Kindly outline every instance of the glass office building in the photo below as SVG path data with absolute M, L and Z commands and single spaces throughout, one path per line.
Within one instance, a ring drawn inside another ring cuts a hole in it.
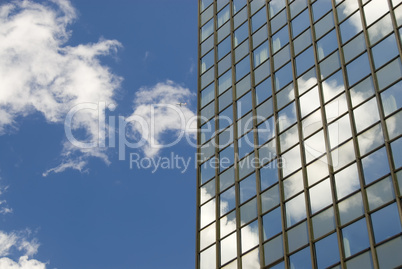
M 393 0 L 199 0 L 199 70 L 198 113 L 199 117 L 197 191 L 197 234 L 196 269 L 233 268 L 398 268 L 402 266 L 402 134 L 402 42 L 402 0 Z

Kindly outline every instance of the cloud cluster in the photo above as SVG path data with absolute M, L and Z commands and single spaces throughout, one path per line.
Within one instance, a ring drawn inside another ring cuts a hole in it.
M 17 128 L 17 118 L 40 112 L 49 123 L 62 123 L 68 111 L 78 104 L 103 102 L 113 103 L 113 96 L 116 90 L 120 87 L 121 79 L 100 63 L 99 56 L 108 55 L 115 52 L 121 45 L 117 40 L 102 40 L 92 44 L 83 44 L 76 46 L 66 46 L 70 34 L 68 27 L 77 17 L 76 11 L 68 0 L 58 0 L 39 4 L 32 1 L 13 1 L 0 7 L 0 73 L 0 134 L 4 133 L 11 129 Z M 67 168 L 82 169 L 82 162 L 86 162 L 86 158 L 78 158 L 71 157 L 76 153 L 85 157 L 93 156 L 100 157 L 107 161 L 107 156 L 101 149 L 81 150 L 66 142 L 63 151 L 64 161 L 60 166 L 48 172 L 60 172 Z M 72 124 L 72 129 L 84 131 L 87 141 L 96 141 L 99 135 L 98 124 L 98 112 L 86 109 L 75 114 Z
M 169 80 L 158 84 L 151 88 L 145 87 L 139 89 L 135 96 L 134 105 L 134 111 L 132 115 L 128 117 L 126 121 L 130 123 L 131 131 L 127 136 L 138 140 L 138 136 L 144 142 L 142 148 L 146 156 L 151 157 L 159 153 L 160 149 L 173 141 L 163 141 L 163 134 L 170 132 L 174 133 L 175 137 L 182 138 L 184 134 L 195 137 L 196 129 L 196 115 L 186 106 L 177 104 L 186 103 L 195 95 L 189 90 Z
M 30 239 L 31 231 L 27 230 L 26 231 L 7 233 L 0 231 L 0 268 L 5 269 L 15 269 L 19 268 L 24 269 L 42 269 L 46 268 L 46 263 L 43 263 L 34 259 L 28 259 L 37 253 L 39 246 L 39 244 L 36 239 Z M 21 255 L 17 263 L 9 258 L 4 256 L 9 256 L 10 254 L 14 254 L 15 251 Z

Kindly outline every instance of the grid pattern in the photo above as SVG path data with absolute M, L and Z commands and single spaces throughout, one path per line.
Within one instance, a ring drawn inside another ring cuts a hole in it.
M 214 0 L 199 0 L 199 77 L 198 112 L 199 118 L 197 192 L 197 227 L 196 268 L 204 269 L 221 268 L 393 268 L 402 266 L 402 210 L 401 206 L 402 192 L 402 4 L 402 0 L 294 0 Z

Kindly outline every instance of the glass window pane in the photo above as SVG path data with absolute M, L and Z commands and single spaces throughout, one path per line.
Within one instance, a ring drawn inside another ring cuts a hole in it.
M 260 158 L 259 159 L 261 164 L 264 164 L 270 161 L 276 157 L 276 149 L 275 140 L 271 140 L 271 141 L 260 148 L 259 151 Z M 275 162 L 273 166 L 273 168 L 277 168 L 277 166 Z
M 249 92 L 242 97 L 236 101 L 237 107 L 237 117 L 240 118 L 247 113 L 252 109 L 252 95 L 250 90 Z
M 289 74 L 292 74 L 292 68 L 291 63 L 289 63 L 283 67 L 279 70 L 275 72 L 275 90 L 277 91 L 281 89 L 283 87 L 287 85 L 292 81 L 292 76 Z
M 238 45 L 244 40 L 248 37 L 248 23 L 245 23 L 237 29 L 234 33 L 234 46 L 236 46 Z
M 345 60 L 346 63 L 362 52 L 366 49 L 364 37 L 363 33 L 361 33 L 361 34 L 357 36 L 352 40 L 346 44 L 343 48 Z
M 293 148 L 282 155 L 282 171 L 283 177 L 285 177 L 295 171 L 301 167 L 300 148 L 299 144 Z
M 249 222 L 254 219 L 257 218 L 257 207 L 256 198 L 253 199 L 240 207 L 241 225 L 242 225 Z
M 220 59 L 224 56 L 230 52 L 231 48 L 230 37 L 225 38 L 222 42 L 218 44 L 218 59 Z
M 377 69 L 379 68 L 390 60 L 398 55 L 399 55 L 398 49 L 397 47 L 397 43 L 394 35 L 390 35 L 390 36 L 372 48 L 373 57 L 375 68 Z
M 261 198 L 262 210 L 263 213 L 273 208 L 279 204 L 279 190 L 278 185 L 276 185 L 273 187 L 261 194 Z
M 220 191 L 221 191 L 234 184 L 235 182 L 234 169 L 235 168 L 231 167 L 219 175 L 220 185 Z
M 320 1 L 315 1 L 312 6 L 314 22 L 321 18 L 324 14 L 328 12 L 332 9 L 331 0 L 322 0 Z
M 337 42 L 337 38 L 335 30 L 334 30 L 327 34 L 317 42 L 317 48 L 318 60 L 321 60 L 329 55 L 335 50 L 338 48 Z
M 388 242 L 377 247 L 377 253 L 379 264 L 379 268 L 395 268 L 399 267 L 402 263 L 402 255 L 400 255 L 400 251 L 402 248 L 402 237 L 398 237 Z
M 372 98 L 372 99 L 352 111 L 354 115 L 356 126 L 356 130 L 358 133 L 380 120 L 378 112 L 378 107 L 377 105 L 376 98 Z
M 374 87 L 372 77 L 368 77 L 350 89 L 350 91 L 352 102 L 353 107 L 354 107 L 363 102 L 370 97 L 374 96 Z
M 353 85 L 354 84 L 358 81 L 362 79 L 362 78 L 370 73 L 370 67 L 367 55 L 367 53 L 364 54 L 360 56 L 352 62 L 347 65 L 346 67 L 348 78 L 349 85 Z
M 402 122 L 402 110 L 386 120 L 387 129 L 388 129 L 389 138 L 392 139 L 396 137 L 400 134 L 402 133 L 402 125 L 398 123 Z
M 383 147 L 366 157 L 362 159 L 362 163 L 365 183 L 368 184 L 389 173 L 390 171 L 385 148 Z
M 297 196 L 291 200 L 285 203 L 287 228 L 292 226 L 298 222 L 306 218 L 305 198 L 304 193 L 301 193 L 301 194 Z
M 292 252 L 297 249 L 308 243 L 308 237 L 307 224 L 308 223 L 304 222 L 300 224 L 287 231 L 288 243 L 288 248 L 289 252 Z
M 221 218 L 220 219 L 220 238 L 222 238 L 234 231 L 236 230 L 236 211 L 232 211 L 232 212 Z
M 213 25 L 214 20 L 210 20 L 209 22 L 204 25 L 201 29 L 201 41 L 204 41 L 207 37 L 213 33 L 214 29 L 214 23 Z
M 260 104 L 261 102 L 265 100 L 272 95 L 271 80 L 271 78 L 268 78 L 263 82 L 259 84 L 259 85 L 255 87 L 256 101 L 256 105 Z
M 246 55 L 249 53 L 249 42 L 243 42 L 242 44 L 238 46 L 235 50 L 235 62 L 237 62 L 241 59 Z
M 267 265 L 272 263 L 284 256 L 283 247 L 283 242 L 282 235 L 279 236 L 264 244 L 264 256 L 265 264 Z
M 281 213 L 280 206 L 267 214 L 263 216 L 262 220 L 263 224 L 263 230 L 264 240 L 266 240 L 276 235 L 282 231 L 281 218 Z
M 347 20 L 340 24 L 340 29 L 342 42 L 343 44 L 345 43 L 352 38 L 358 33 L 362 30 L 362 26 L 359 12 L 357 12 L 347 19 Z
M 227 5 L 226 7 L 219 12 L 217 16 L 218 16 L 217 25 L 218 23 L 218 28 L 224 24 L 225 22 L 229 20 L 230 16 L 230 12 L 229 7 L 231 5 Z
M 387 65 L 378 71 L 376 72 L 379 88 L 381 90 L 392 84 L 394 82 L 402 77 L 402 69 L 401 60 L 398 58 Z
M 346 265 L 348 269 L 358 269 L 362 268 L 373 269 L 373 264 L 370 252 L 366 252 L 346 262 Z
M 264 25 L 263 27 L 253 34 L 252 38 L 253 44 L 253 48 L 255 48 L 264 41 L 266 41 L 268 37 L 268 34 L 267 25 Z
M 354 142 L 350 141 L 336 149 L 331 152 L 332 158 L 332 164 L 335 170 L 337 170 L 341 168 L 350 163 L 356 159 L 354 151 L 353 143 Z
M 395 198 L 392 183 L 391 177 L 388 177 L 371 186 L 366 190 L 369 207 L 370 210 L 373 210 L 382 205 L 388 202 L 389 202 Z
M 303 177 L 301 171 L 299 171 L 299 172 L 287 178 L 283 181 L 284 195 L 284 199 L 286 200 L 303 190 L 304 185 L 303 182 Z
M 399 139 L 391 143 L 391 149 L 393 153 L 393 157 L 394 165 L 395 169 L 397 169 L 402 166 L 402 154 L 400 149 L 402 148 L 402 140 L 400 137 Z
M 331 204 L 332 204 L 332 199 L 331 188 L 329 179 L 326 179 L 326 180 L 316 185 L 309 190 L 310 198 L 310 202 L 311 210 L 312 214 Z
M 262 9 L 259 11 L 251 17 L 252 32 L 254 32 L 259 28 L 265 23 L 267 22 L 266 11 L 265 9 Z
M 384 137 L 382 131 L 381 124 L 379 123 L 363 133 L 358 136 L 358 140 L 360 153 L 361 155 L 365 155 L 367 153 L 383 144 L 384 144 Z
M 237 81 L 236 88 L 236 96 L 238 97 L 242 95 L 247 92 L 247 91 L 251 89 L 250 73 L 247 76 L 242 79 L 238 82 Z M 249 67 L 250 69 L 250 66 Z
M 281 132 L 296 122 L 296 119 L 295 102 L 293 102 L 287 106 L 278 113 L 278 121 L 279 131 L 281 131 Z
M 206 226 L 210 223 L 214 221 L 215 221 L 215 198 L 200 207 L 200 228 L 202 228 Z
M 278 172 L 277 168 L 276 161 L 274 161 L 266 165 L 260 169 L 260 180 L 261 190 L 264 190 L 276 183 L 278 182 Z
M 394 203 L 372 214 L 371 217 L 374 234 L 375 242 L 378 243 L 396 234 L 401 232 L 401 224 L 396 204 Z
M 383 4 L 385 3 L 381 0 L 373 0 L 363 7 L 363 9 L 365 14 L 366 24 L 369 26 L 371 24 L 387 12 L 389 11 L 388 6 Z
M 214 245 L 212 246 L 200 253 L 200 269 L 212 269 L 216 268 L 216 246 Z
M 229 212 L 233 209 L 234 209 L 236 204 L 235 199 L 235 188 L 234 186 L 229 189 L 222 193 L 221 192 L 220 199 L 220 205 L 219 203 L 220 209 L 220 216 L 221 216 Z
M 307 47 L 312 43 L 311 30 L 309 29 L 295 39 L 293 45 L 294 45 L 295 55 L 296 55 L 306 48 Z
M 312 221 L 314 238 L 318 238 L 326 234 L 335 229 L 335 224 L 334 211 L 332 207 L 320 213 L 312 218 Z
M 255 50 L 254 50 L 253 54 L 254 64 L 254 68 L 256 67 L 268 59 L 269 55 L 269 50 L 268 43 L 266 42 L 263 44 Z
M 332 12 L 330 12 L 316 23 L 315 22 L 314 28 L 315 26 L 315 31 L 316 39 L 318 39 L 334 27 L 334 20 Z
M 328 128 L 328 132 L 330 144 L 331 149 L 338 146 L 340 144 L 352 137 L 351 128 L 351 126 L 349 118 L 349 115 L 347 114 L 336 121 L 330 124 Z
M 293 269 L 312 268 L 311 262 L 311 258 L 310 251 L 309 247 L 307 247 L 294 254 L 289 257 L 290 261 L 290 268 Z
M 271 19 L 271 29 L 272 33 L 274 33 L 283 26 L 287 22 L 287 18 L 286 9 L 283 9 L 280 13 Z
M 256 181 L 255 174 L 253 174 L 251 175 L 239 182 L 240 186 L 239 188 L 240 190 L 240 203 L 242 203 L 248 200 L 252 197 L 256 195 Z
M 209 245 L 215 242 L 216 234 L 216 225 L 214 222 L 213 224 L 204 229 L 200 231 L 200 248 L 201 250 L 208 246 Z
M 390 15 L 388 14 L 378 22 L 368 28 L 368 34 L 370 41 L 371 44 L 374 44 L 385 36 L 393 31 L 392 23 Z M 397 17 L 399 16 L 396 13 Z M 381 5 L 384 6 L 386 5 Z
M 232 99 L 232 91 L 230 88 L 229 90 L 224 93 L 225 94 L 220 95 L 218 99 L 219 103 L 219 111 L 220 111 L 224 108 L 225 108 L 230 104 L 231 104 L 233 100 Z
M 221 264 L 224 264 L 233 259 L 236 258 L 237 254 L 237 248 L 236 233 L 234 233 L 229 236 L 222 240 L 221 239 L 220 246 Z
M 272 36 L 272 52 L 273 54 L 280 50 L 282 48 L 287 44 L 289 43 L 289 40 L 288 27 L 286 26 L 282 28 L 282 29 Z
M 247 155 L 254 150 L 254 142 L 253 131 L 251 131 L 240 139 L 238 141 L 238 149 L 239 157 L 237 158 L 241 159 L 245 156 Z
M 345 255 L 346 258 L 351 256 L 361 251 L 366 248 L 368 248 L 370 244 L 369 241 L 367 227 L 365 219 L 364 218 L 342 229 L 343 242 Z
M 310 47 L 310 48 L 306 50 L 302 53 L 296 57 L 296 76 L 299 76 L 309 69 L 315 64 L 314 59 L 314 54 L 313 47 Z
M 254 221 L 254 222 L 242 228 L 241 229 L 241 252 L 244 253 L 249 250 L 258 245 L 259 241 L 258 222 L 259 221 Z
M 297 36 L 307 28 L 311 26 L 310 25 L 308 9 L 302 12 L 302 13 L 292 20 L 292 36 L 295 37 Z M 296 2 L 301 2 L 304 0 L 299 0 Z
M 270 75 L 270 60 L 266 61 L 261 65 L 256 68 L 254 72 L 255 80 L 255 84 L 261 83 L 260 82 L 263 80 L 268 76 Z
M 327 176 L 329 176 L 328 167 L 327 156 L 323 156 L 323 157 L 315 161 L 307 166 L 307 170 L 308 184 L 310 186 L 315 183 Z
M 363 215 L 364 213 L 363 203 L 361 194 L 360 192 L 356 194 L 339 203 L 338 205 L 340 216 L 341 225 L 345 224 Z
M 402 82 L 398 82 L 398 83 L 392 86 L 383 92 L 381 94 L 381 99 L 384 111 L 385 116 L 387 116 L 395 111 L 399 110 L 402 106 L 402 91 L 400 90 L 402 87 Z
M 259 251 L 259 249 L 257 248 L 252 251 L 248 253 L 242 257 L 242 268 L 253 268 L 257 269 L 260 268 Z M 258 238 L 256 239 L 258 240 Z M 256 242 L 258 243 L 258 241 Z
M 335 180 L 337 199 L 339 200 L 360 188 L 359 178 L 356 164 L 353 164 L 339 172 L 335 174 Z
M 322 77 L 325 78 L 332 74 L 335 71 L 339 68 L 340 68 L 340 63 L 339 52 L 337 51 L 320 63 L 321 73 Z
M 338 244 L 336 233 L 334 233 L 329 236 L 326 237 L 315 243 L 315 247 L 317 258 L 317 267 L 320 268 L 327 268 L 333 264 L 338 262 L 340 259 Z
M 250 60 L 248 55 L 247 57 L 242 60 L 238 63 L 237 63 L 235 67 L 236 73 L 236 81 L 238 81 L 248 73 L 250 72 Z

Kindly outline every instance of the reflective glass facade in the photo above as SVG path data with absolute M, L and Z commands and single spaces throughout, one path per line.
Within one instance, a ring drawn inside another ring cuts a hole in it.
M 199 74 L 198 113 L 199 117 L 197 189 L 197 269 L 231 268 L 397 268 L 402 266 L 402 66 L 402 0 L 199 0 Z

